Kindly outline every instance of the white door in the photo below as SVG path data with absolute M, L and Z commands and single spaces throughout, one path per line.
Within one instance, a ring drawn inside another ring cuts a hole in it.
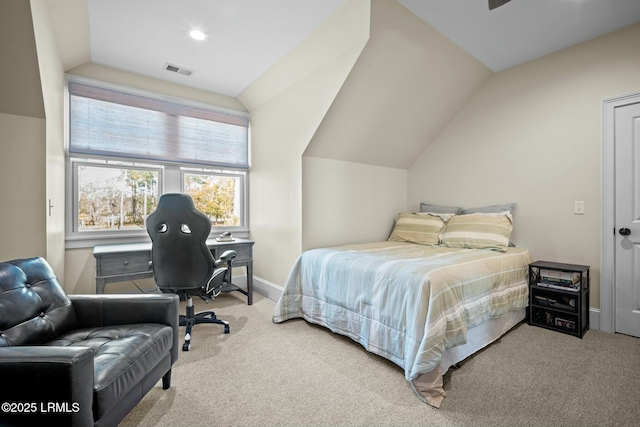
M 615 111 L 615 268 L 615 303 L 616 307 L 615 324 L 615 331 L 624 334 L 640 337 L 640 103 L 617 107 Z

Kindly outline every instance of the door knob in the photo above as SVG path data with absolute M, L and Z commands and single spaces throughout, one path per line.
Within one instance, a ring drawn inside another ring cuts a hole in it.
M 625 236 L 629 235 L 631 232 L 629 228 L 621 228 L 619 231 L 620 235 Z

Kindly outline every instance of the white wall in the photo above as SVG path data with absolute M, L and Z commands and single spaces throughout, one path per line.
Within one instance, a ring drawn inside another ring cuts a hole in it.
M 409 170 L 409 209 L 417 209 L 420 201 L 468 207 L 511 202 L 517 203 L 514 219 L 514 239 L 517 245 L 529 248 L 534 259 L 590 265 L 592 282 L 591 307 L 599 307 L 599 282 L 600 268 L 602 103 L 604 99 L 640 91 L 640 24 L 630 27 L 506 70 L 492 76 L 440 135 L 426 149 Z M 574 201 L 585 201 L 585 215 L 573 215 Z
M 46 176 L 46 135 L 45 112 L 42 94 L 30 4 L 26 2 L 15 1 L 11 2 L 0 2 L 0 55 L 3 65 L 0 69 L 0 151 L 0 261 L 37 256 L 46 257 L 46 194 L 45 190 Z
M 251 220 L 251 234 L 255 242 L 255 272 L 258 277 L 282 286 L 295 260 L 303 250 L 313 247 L 387 239 L 396 213 L 406 210 L 406 169 L 423 150 L 425 142 L 437 134 L 492 73 L 487 68 L 398 3 L 384 0 L 351 0 L 238 98 L 250 109 L 252 121 Z M 368 212 L 365 221 L 360 209 L 365 208 Z
M 257 278 L 279 285 L 283 285 L 295 260 L 302 251 L 302 156 L 304 151 L 345 80 L 368 38 L 369 22 L 369 0 L 350 0 L 264 75 L 238 97 L 249 109 L 251 116 L 252 141 L 251 146 L 252 165 L 250 176 L 250 217 L 251 237 L 256 242 L 254 246 L 254 271 Z
M 370 38 L 311 141 L 305 151 L 305 155 L 387 167 L 407 169 L 424 149 L 426 142 L 432 140 L 448 123 L 492 74 L 488 68 L 396 1 L 375 0 L 371 1 Z
M 29 117 L 45 118 L 45 114 L 40 79 L 33 24 L 31 14 L 30 1 L 0 1 L 0 57 L 3 65 L 0 69 L 0 113 Z
M 45 170 L 46 166 L 45 149 L 46 124 L 44 119 L 0 113 L 0 145 L 2 153 L 0 157 L 0 237 L 0 261 L 39 256 L 46 257 L 45 190 Z
M 302 189 L 303 198 L 302 207 L 302 220 L 303 250 L 321 247 L 370 242 L 386 240 L 389 236 L 393 225 L 393 220 L 398 213 L 406 210 L 407 202 L 407 170 L 304 156 L 303 160 Z
M 97 64 L 88 62 L 67 71 L 70 74 L 95 79 L 100 81 L 112 83 L 152 92 L 186 99 L 241 111 L 247 111 L 242 104 L 234 98 L 168 82 Z
M 61 283 L 65 283 L 64 267 L 65 263 L 65 191 L 64 124 L 64 67 L 59 53 L 48 1 L 31 0 L 31 4 L 33 23 L 46 119 L 46 195 L 45 199 L 46 209 L 43 213 L 46 217 L 46 259 L 56 273 Z

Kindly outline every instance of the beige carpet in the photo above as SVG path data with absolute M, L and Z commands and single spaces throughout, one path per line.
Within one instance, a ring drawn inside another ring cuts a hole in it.
M 173 369 L 172 387 L 164 392 L 159 383 L 127 417 L 120 426 L 260 426 L 616 426 L 638 426 L 640 420 L 640 339 L 590 330 L 583 340 L 563 334 L 521 324 L 488 348 L 468 359 L 445 376 L 446 397 L 440 409 L 434 409 L 417 399 L 399 367 L 366 351 L 353 341 L 301 320 L 273 324 L 271 318 L 275 302 L 258 295 L 254 295 L 254 305 L 248 306 L 243 295 L 235 293 L 221 296 L 209 305 L 195 300 L 197 310 L 215 309 L 217 316 L 231 322 L 231 334 L 225 335 L 219 325 L 197 325 L 194 329 L 191 352 L 182 352 Z

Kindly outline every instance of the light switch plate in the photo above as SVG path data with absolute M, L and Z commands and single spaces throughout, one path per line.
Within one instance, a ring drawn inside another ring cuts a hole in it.
M 583 201 L 575 201 L 574 204 L 574 214 L 577 215 L 584 215 L 585 213 L 585 202 Z

